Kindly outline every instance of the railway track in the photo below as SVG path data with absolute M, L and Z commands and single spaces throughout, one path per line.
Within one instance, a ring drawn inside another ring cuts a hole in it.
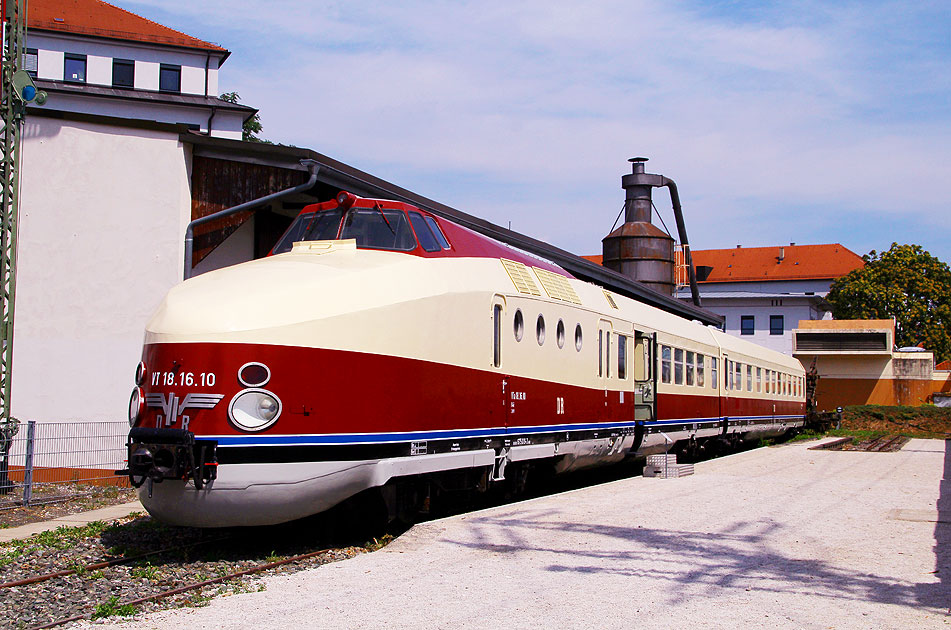
M 366 520 L 364 511 L 352 508 L 329 512 L 304 522 L 268 527 L 226 530 L 226 535 L 205 539 L 207 531 L 165 526 L 143 517 L 95 533 L 70 548 L 58 548 L 50 553 L 35 552 L 36 558 L 23 558 L 4 564 L 3 550 L 0 546 L 0 628 L 52 628 L 73 622 L 117 614 L 138 614 L 178 605 L 195 605 L 219 594 L 223 590 L 242 593 L 256 588 L 249 576 L 271 571 L 282 572 L 342 560 L 367 550 L 361 543 L 372 539 L 372 547 L 380 546 L 374 538 L 382 531 L 354 533 Z M 641 473 L 637 464 L 632 463 L 585 471 L 539 484 L 519 498 L 527 498 L 611 481 Z M 449 506 L 429 515 L 433 518 L 508 502 L 510 498 L 496 497 L 490 501 Z M 111 557 L 121 553 L 125 544 L 127 556 Z M 399 535 L 399 530 L 389 530 L 389 535 Z M 109 610 L 102 610 L 102 604 L 109 602 Z
M 183 586 L 142 597 L 115 603 L 116 608 L 139 605 L 164 599 L 176 595 L 250 575 L 285 565 L 306 560 L 320 555 L 329 553 L 331 549 L 323 549 L 263 564 L 207 580 L 187 584 Z M 93 618 L 95 611 L 87 611 L 79 614 L 63 618 L 41 625 L 33 626 L 30 630 L 38 630 L 57 627 L 76 621 L 89 620 Z

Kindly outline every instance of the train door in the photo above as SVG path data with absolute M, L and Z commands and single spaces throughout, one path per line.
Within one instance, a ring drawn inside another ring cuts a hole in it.
M 599 380 L 604 391 L 604 408 L 608 407 L 609 397 L 608 392 L 611 374 L 612 348 L 613 326 L 611 322 L 606 320 L 600 320 L 598 332 L 598 372 Z
M 653 358 L 656 346 L 656 334 L 649 335 L 635 330 L 634 359 L 634 372 L 635 420 L 642 421 L 649 421 L 655 419 L 655 403 L 656 381 Z
M 730 410 L 730 393 L 732 388 L 733 372 L 733 367 L 731 362 L 727 353 L 722 353 L 722 380 L 718 387 L 720 387 L 720 418 L 729 416 Z
M 498 414 L 493 410 L 492 415 L 493 425 L 504 427 L 509 426 L 509 398 L 512 385 L 510 376 L 505 373 L 503 365 L 503 331 L 505 319 L 505 298 L 500 295 L 494 295 L 492 302 L 491 318 L 492 322 L 492 365 L 499 375 L 499 384 L 500 406 L 494 409 L 498 409 Z M 515 325 L 519 325 L 516 320 Z

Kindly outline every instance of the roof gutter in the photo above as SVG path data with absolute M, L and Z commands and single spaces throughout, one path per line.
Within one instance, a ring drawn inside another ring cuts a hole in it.
M 308 191 L 316 184 L 318 173 L 321 167 L 315 160 L 305 159 L 299 161 L 308 169 L 310 174 L 309 179 L 303 184 L 258 198 L 191 221 L 186 228 L 184 244 L 184 264 L 183 279 L 187 280 L 192 277 L 193 268 L 192 264 L 194 244 L 194 228 L 234 214 L 249 210 L 256 210 L 263 206 L 284 197 L 294 194 Z

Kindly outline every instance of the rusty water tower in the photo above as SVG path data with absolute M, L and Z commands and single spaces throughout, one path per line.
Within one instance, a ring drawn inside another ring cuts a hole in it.
M 632 174 L 622 176 L 622 187 L 626 193 L 624 207 L 625 223 L 603 239 L 603 266 L 633 279 L 662 294 L 673 295 L 676 289 L 674 239 L 651 223 L 652 209 L 652 188 L 657 187 L 667 187 L 670 193 L 679 235 L 687 266 L 694 305 L 701 306 L 676 184 L 665 176 L 645 173 L 646 158 L 636 157 L 629 160 L 633 166 Z

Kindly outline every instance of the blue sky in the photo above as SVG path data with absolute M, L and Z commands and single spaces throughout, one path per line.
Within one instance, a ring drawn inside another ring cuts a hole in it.
M 220 91 L 238 91 L 244 103 L 260 109 L 266 139 L 319 151 L 432 198 L 580 254 L 597 253 L 624 200 L 619 178 L 629 171 L 627 157 L 649 156 L 648 171 L 667 175 L 678 183 L 691 244 L 695 249 L 840 242 L 857 253 L 887 249 L 893 241 L 918 244 L 951 264 L 951 2 L 643 2 L 636 0 L 578 3 L 540 2 L 322 2 L 279 0 L 263 4 L 237 0 L 115 0 L 120 6 L 233 51 L 220 73 Z M 669 196 L 661 189 L 654 200 L 668 226 L 673 228 Z

